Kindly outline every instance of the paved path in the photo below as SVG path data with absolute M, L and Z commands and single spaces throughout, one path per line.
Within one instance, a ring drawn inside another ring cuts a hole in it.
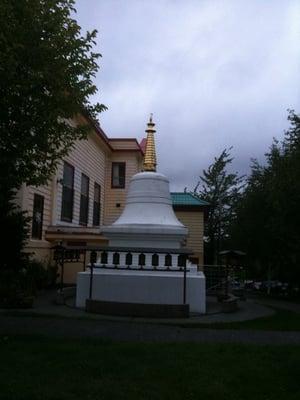
M 20 311 L 21 316 L 13 316 L 2 311 L 0 315 L 0 335 L 23 334 L 34 334 L 61 337 L 70 337 L 77 338 L 86 337 L 106 339 L 115 341 L 162 342 L 213 342 L 271 344 L 300 344 L 300 332 L 258 331 L 215 329 L 205 329 L 192 326 L 196 323 L 203 325 L 208 323 L 242 321 L 270 315 L 275 312 L 271 307 L 287 309 L 296 312 L 300 312 L 300 305 L 271 299 L 254 299 L 241 302 L 239 311 L 232 313 L 213 313 L 202 316 L 194 316 L 185 320 L 174 320 L 140 319 L 116 317 L 107 317 L 95 314 L 88 314 L 82 310 L 64 306 L 54 305 L 55 292 L 47 292 L 38 298 L 33 309 Z M 37 316 L 31 315 L 36 312 Z
M 88 313 L 83 310 L 73 307 L 74 299 L 69 299 L 68 302 L 69 306 L 55 304 L 56 291 L 46 291 L 37 298 L 32 309 L 18 311 L 22 313 L 49 315 L 54 316 L 59 316 L 67 318 L 80 318 L 118 322 L 151 323 L 162 325 L 162 324 L 173 325 L 188 325 L 214 323 L 221 322 L 223 323 L 244 321 L 272 315 L 274 311 L 272 308 L 259 304 L 252 300 L 243 301 L 239 302 L 239 308 L 237 311 L 230 313 L 221 313 L 220 303 L 218 303 L 212 298 L 208 298 L 207 306 L 208 310 L 208 314 L 204 315 L 193 315 L 189 318 L 185 319 L 167 319 L 143 318 L 118 317 L 114 316 L 106 316 Z
M 255 300 L 257 303 L 276 308 L 280 308 L 286 310 L 298 313 L 300 313 L 300 303 L 294 303 L 282 300 L 271 299 L 267 298 L 255 298 Z
M 269 344 L 276 345 L 296 344 L 300 346 L 300 332 L 257 331 L 233 330 L 219 330 L 195 328 L 184 328 L 177 326 L 148 324 L 98 320 L 79 320 L 69 318 L 41 317 L 19 316 L 21 317 L 6 316 L 2 314 L 0 317 L 0 335 L 25 335 L 32 334 L 56 337 L 82 338 L 86 337 L 116 341 L 153 342 L 179 342 L 248 343 L 265 345 Z

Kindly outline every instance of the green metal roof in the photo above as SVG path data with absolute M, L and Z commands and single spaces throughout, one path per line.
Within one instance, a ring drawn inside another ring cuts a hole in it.
M 205 206 L 209 205 L 209 203 L 205 201 L 200 199 L 192 194 L 187 192 L 172 192 L 171 195 L 173 205 L 178 205 L 197 206 Z

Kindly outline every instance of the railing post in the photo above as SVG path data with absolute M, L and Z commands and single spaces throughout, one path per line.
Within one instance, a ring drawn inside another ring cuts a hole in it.
M 179 255 L 177 254 L 173 254 L 175 255 L 172 255 L 173 266 L 175 269 L 178 268 L 179 265 L 178 264 Z
M 60 290 L 62 292 L 64 284 L 64 258 L 65 252 L 63 248 L 62 247 L 61 254 L 61 269 Z
M 227 261 L 226 262 L 226 271 L 225 269 L 226 273 L 225 271 L 226 277 L 225 293 L 225 297 L 228 298 L 229 288 L 229 267 Z
M 183 304 L 186 304 L 186 261 L 187 261 L 185 256 L 184 263 L 184 270 L 183 285 Z
M 93 279 L 93 275 L 94 265 L 96 261 L 97 255 L 96 251 L 92 251 L 90 257 L 90 280 L 89 295 L 89 299 L 92 299 Z
M 165 254 L 161 253 L 158 254 L 159 257 L 159 261 L 157 269 L 165 269 L 164 265 L 165 263 Z
M 86 250 L 84 250 L 83 266 L 83 271 L 87 270 L 86 269 Z

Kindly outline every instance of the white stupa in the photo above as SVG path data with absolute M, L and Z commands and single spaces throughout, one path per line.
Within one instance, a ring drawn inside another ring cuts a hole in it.
M 187 237 L 188 231 L 177 218 L 173 210 L 168 179 L 163 175 L 156 172 L 156 157 L 154 137 L 155 130 L 151 115 L 146 130 L 147 138 L 143 169 L 143 172 L 135 174 L 132 178 L 130 183 L 124 210 L 119 218 L 112 225 L 102 229 L 103 234 L 108 238 L 111 246 L 126 246 L 156 248 L 180 248 L 183 240 Z
M 181 259 L 186 257 L 189 251 L 182 246 L 188 234 L 188 230 L 177 218 L 173 210 L 168 178 L 156 171 L 156 158 L 154 137 L 155 127 L 151 116 L 146 128 L 147 140 L 143 168 L 143 172 L 138 173 L 132 177 L 130 182 L 125 206 L 121 215 L 112 225 L 102 227 L 102 233 L 110 241 L 104 258 L 99 256 L 93 278 L 93 299 L 108 302 L 148 304 L 160 304 L 171 305 L 182 304 L 182 284 L 183 272 Z M 202 272 L 198 271 L 197 266 L 188 263 L 186 275 L 186 286 L 185 301 L 190 305 L 190 311 L 205 313 L 205 278 Z M 84 307 L 89 294 L 90 272 L 86 271 L 78 274 L 76 303 L 78 307 Z

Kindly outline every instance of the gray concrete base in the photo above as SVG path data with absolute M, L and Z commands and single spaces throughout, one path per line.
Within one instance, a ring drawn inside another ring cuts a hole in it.
M 92 299 L 110 302 L 126 303 L 179 305 L 184 303 L 184 287 L 183 272 L 176 271 L 168 272 L 164 270 L 145 270 L 141 271 L 99 268 L 94 271 L 92 282 Z M 186 276 L 186 299 L 185 303 L 189 304 L 191 312 L 206 313 L 205 277 L 203 273 L 195 268 L 189 267 L 190 271 Z M 76 306 L 80 308 L 84 308 L 87 300 L 90 296 L 90 290 L 91 278 L 90 271 L 78 272 L 77 279 Z
M 86 299 L 86 311 L 92 313 L 114 316 L 136 317 L 155 318 L 189 318 L 189 304 L 179 304 L 175 305 L 163 304 L 149 304 L 133 303 L 129 303 L 111 302 Z
M 274 310 L 266 305 L 258 304 L 253 298 L 239 303 L 239 309 L 233 313 L 222 313 L 221 306 L 214 297 L 207 297 L 207 315 L 202 315 L 195 313 L 191 313 L 189 318 L 183 319 L 169 319 L 141 318 L 110 316 L 88 313 L 83 309 L 75 308 L 75 298 L 67 300 L 65 305 L 55 305 L 56 291 L 42 291 L 35 300 L 33 308 L 25 310 L 21 309 L 17 311 L 21 313 L 55 316 L 63 318 L 78 319 L 87 319 L 109 321 L 146 323 L 153 324 L 157 323 L 164 324 L 176 325 L 184 323 L 186 325 L 202 324 L 236 322 L 256 319 L 257 318 L 265 317 L 275 314 Z M 3 309 L 0 313 L 7 313 L 7 310 Z

